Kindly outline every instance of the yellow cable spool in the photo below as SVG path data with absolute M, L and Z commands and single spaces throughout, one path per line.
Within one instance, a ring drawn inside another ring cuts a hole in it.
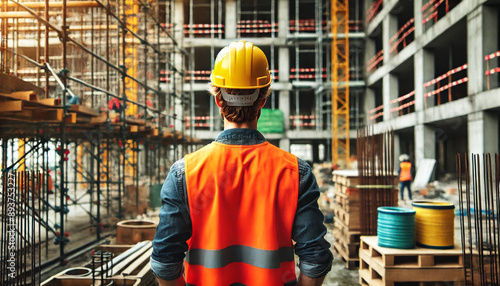
M 450 249 L 454 248 L 454 205 L 446 202 L 422 201 L 417 201 L 412 204 L 416 212 L 415 215 L 415 222 L 416 244 L 422 247 L 440 249 Z

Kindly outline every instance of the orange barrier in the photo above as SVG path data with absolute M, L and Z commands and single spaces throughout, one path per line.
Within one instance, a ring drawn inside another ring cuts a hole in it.
M 237 22 L 237 32 L 241 34 L 265 33 L 270 33 L 277 32 L 278 30 L 278 23 L 269 23 L 269 21 L 265 20 L 242 20 Z
M 383 105 L 381 105 L 373 109 L 368 111 L 367 113 L 369 116 L 368 115 L 368 120 L 376 120 L 378 117 L 383 116 Z M 372 114 L 374 115 L 369 115 Z
M 291 68 L 290 71 L 290 79 L 312 79 L 317 78 L 317 76 L 316 72 L 320 73 L 319 77 L 326 79 L 327 75 L 325 74 L 326 72 L 326 68 L 322 68 L 321 70 L 314 68 Z
M 184 118 L 187 129 L 188 128 L 191 127 L 191 119 L 195 120 L 194 121 L 193 126 L 195 127 L 206 128 L 212 126 L 212 125 L 209 121 L 215 118 L 212 116 L 195 116 L 191 117 L 187 116 Z
M 490 87 L 490 75 L 500 72 L 500 67 L 492 68 L 490 70 L 490 60 L 495 58 L 500 57 L 500 51 L 495 52 L 486 56 L 485 55 L 486 66 L 486 70 L 485 74 L 487 77 L 487 88 L 489 91 Z
M 407 113 L 410 113 L 409 107 L 414 105 L 415 103 L 414 97 L 415 93 L 415 91 L 413 91 L 405 95 L 399 97 L 390 101 L 390 104 L 397 104 L 398 106 L 390 109 L 391 113 L 394 112 L 398 112 L 400 116 L 401 114 L 402 116 L 402 111 L 406 108 L 408 108 Z M 403 102 L 410 99 L 414 99 L 404 103 Z
M 451 70 L 440 76 L 428 82 L 424 83 L 424 90 L 430 86 L 435 84 L 438 86 L 434 90 L 424 93 L 424 98 L 426 99 L 437 94 L 438 96 L 438 106 L 440 103 L 440 93 L 446 90 L 448 91 L 448 101 L 452 101 L 451 88 L 455 86 L 459 85 L 468 81 L 468 77 L 466 76 L 460 79 L 453 81 L 451 77 L 452 75 L 465 70 L 469 67 L 465 64 L 461 66 Z M 442 86 L 441 85 L 441 81 L 448 78 L 448 83 Z M 425 105 L 427 108 L 427 100 L 425 100 Z
M 445 5 L 445 11 L 446 15 L 451 9 L 450 8 L 449 0 L 431 0 L 422 6 L 422 24 L 424 24 L 432 20 L 434 20 L 434 22 L 438 21 L 438 10 L 437 10 L 440 5 L 444 3 Z
M 414 32 L 415 27 L 414 26 L 414 18 L 412 18 L 400 28 L 398 32 L 390 38 L 389 43 L 391 46 L 390 53 L 393 53 L 394 51 L 398 52 L 398 50 L 399 44 L 403 43 L 403 48 L 405 48 L 407 44 L 412 43 L 413 39 L 411 41 L 407 42 L 406 40 L 407 36 Z M 404 34 L 400 37 L 401 33 L 403 33 L 404 31 Z
M 367 10 L 366 15 L 366 23 L 369 23 L 373 18 L 381 9 L 382 0 L 376 0 L 378 1 L 374 1 Z
M 371 71 L 379 67 L 382 62 L 383 58 L 383 50 L 380 50 L 378 53 L 369 60 L 367 62 L 367 71 Z
M 289 23 L 289 31 L 294 31 L 298 30 L 299 32 L 302 31 L 315 31 L 317 27 L 316 28 L 316 23 L 315 19 L 300 19 L 302 20 L 298 20 L 298 22 L 294 20 L 290 20 Z M 321 26 L 321 30 L 325 30 L 327 27 L 327 23 L 324 19 L 320 24 Z M 298 23 L 298 28 L 296 24 L 296 23 Z
M 296 126 L 305 127 L 313 127 L 317 126 L 316 122 L 314 121 L 318 118 L 317 117 L 316 115 L 291 115 L 289 116 L 290 122 L 292 127 L 298 127 Z

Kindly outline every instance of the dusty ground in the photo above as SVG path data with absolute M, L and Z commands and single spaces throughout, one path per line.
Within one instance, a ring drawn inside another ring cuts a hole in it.
M 354 286 L 359 285 L 359 275 L 358 270 L 350 270 L 346 269 L 345 264 L 340 258 L 336 257 L 336 254 L 334 253 L 335 258 L 333 262 L 332 269 L 327 275 L 323 284 L 325 286 Z M 324 237 L 331 243 L 333 243 L 333 236 L 332 232 L 333 228 L 333 224 L 326 224 L 328 229 L 328 234 Z

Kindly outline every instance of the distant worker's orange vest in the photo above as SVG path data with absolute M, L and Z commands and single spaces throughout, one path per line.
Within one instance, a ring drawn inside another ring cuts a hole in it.
M 411 163 L 409 162 L 401 162 L 400 165 L 401 170 L 400 175 L 400 181 L 410 181 L 412 180 L 411 169 Z
M 299 182 L 298 161 L 295 156 L 276 147 L 267 142 L 256 145 L 229 145 L 216 142 L 184 157 L 188 200 L 192 225 L 192 237 L 187 241 L 189 248 L 185 261 L 185 277 L 187 285 L 219 286 L 236 285 L 263 286 L 296 285 L 296 280 L 292 239 L 292 228 L 297 207 Z

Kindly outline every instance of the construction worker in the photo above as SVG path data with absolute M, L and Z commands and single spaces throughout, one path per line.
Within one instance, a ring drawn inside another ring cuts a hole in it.
M 330 245 L 324 238 L 326 231 L 323 221 L 323 215 L 316 204 L 319 194 L 318 185 L 309 165 L 295 156 L 270 144 L 257 129 L 257 121 L 268 96 L 271 80 L 267 59 L 261 49 L 246 41 L 237 41 L 222 49 L 217 56 L 211 76 L 210 92 L 214 98 L 224 122 L 224 130 L 214 142 L 176 162 L 171 168 L 161 192 L 162 206 L 151 258 L 151 269 L 156 275 L 161 286 L 176 285 L 200 285 L 217 286 L 240 285 L 258 286 L 295 285 L 321 285 L 325 275 L 330 270 L 333 257 L 329 249 Z M 294 249 L 300 260 L 298 266 L 300 270 L 298 281 L 295 272 Z
M 400 182 L 400 197 L 402 201 L 406 201 L 404 199 L 404 188 L 408 189 L 408 195 L 410 202 L 412 199 L 411 183 L 414 175 L 414 169 L 413 165 L 410 161 L 410 159 L 408 155 L 404 154 L 400 156 L 400 166 L 398 171 Z

